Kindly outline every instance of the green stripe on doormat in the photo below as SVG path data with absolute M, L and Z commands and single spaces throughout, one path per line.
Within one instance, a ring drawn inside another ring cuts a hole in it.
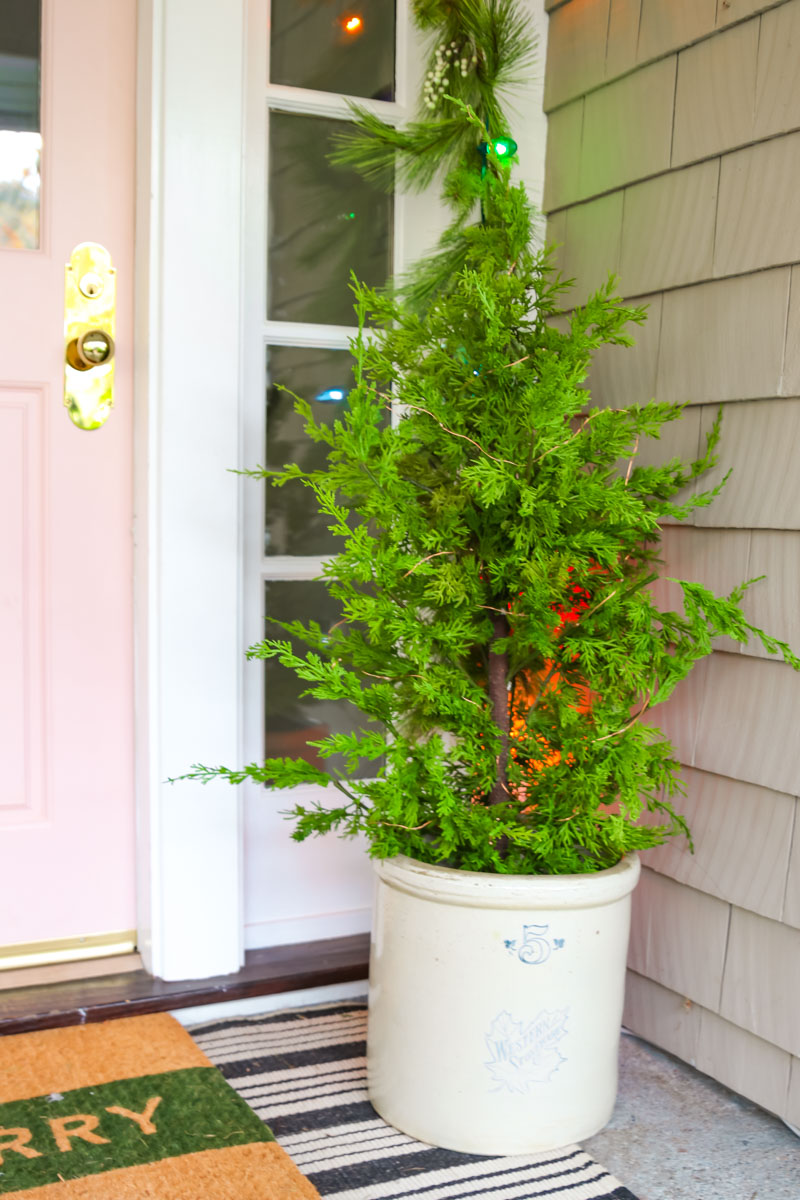
M 198 1067 L 127 1079 L 52 1095 L 0 1104 L 0 1195 L 201 1151 L 274 1140 L 270 1131 L 214 1067 Z

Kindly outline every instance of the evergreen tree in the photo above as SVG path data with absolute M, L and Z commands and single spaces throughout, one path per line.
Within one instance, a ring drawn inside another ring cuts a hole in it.
M 585 383 L 592 355 L 600 345 L 631 345 L 628 328 L 646 317 L 614 295 L 613 281 L 567 315 L 562 305 L 565 285 L 532 240 L 530 206 L 499 136 L 508 132 L 493 89 L 530 50 L 511 0 L 424 0 L 416 12 L 454 47 L 448 74 L 464 81 L 460 94 L 425 93 L 448 112 L 397 135 L 364 118 L 344 152 L 369 166 L 429 138 L 431 163 L 447 169 L 445 189 L 456 213 L 442 250 L 399 296 L 353 284 L 359 333 L 352 344 L 356 384 L 344 416 L 331 427 L 317 423 L 306 400 L 295 398 L 309 437 L 328 446 L 325 470 L 252 471 L 279 486 L 308 486 L 343 548 L 324 569 L 327 588 L 340 601 L 344 620 L 331 630 L 295 621 L 280 626 L 309 650 L 296 654 L 287 638 L 271 637 L 247 651 L 250 658 L 276 658 L 308 684 L 307 695 L 352 703 L 365 717 L 360 732 L 330 735 L 312 743 L 324 760 L 341 754 L 350 769 L 371 762 L 371 778 L 325 772 L 302 759 L 273 759 L 238 770 L 197 766 L 190 777 L 258 781 L 274 789 L 312 782 L 339 792 L 335 804 L 294 805 L 295 839 L 329 831 L 366 834 L 374 857 L 398 854 L 481 872 L 558 873 L 596 871 L 687 828 L 672 802 L 681 789 L 674 749 L 648 718 L 722 633 L 744 643 L 752 635 L 799 670 L 793 651 L 747 622 L 740 605 L 747 583 L 721 598 L 696 583 L 681 582 L 684 612 L 661 611 L 653 599 L 662 518 L 682 519 L 713 500 L 720 487 L 681 499 L 677 496 L 716 461 L 719 416 L 697 462 L 636 466 L 638 444 L 681 416 L 682 405 L 652 402 L 620 408 L 591 406 Z M 463 35 L 468 21 L 494 31 L 492 77 L 481 85 L 477 72 L 492 57 Z M 430 163 L 414 177 L 411 157 L 404 178 L 417 183 L 431 179 Z M 657 823 L 641 823 L 643 808 L 658 814 Z M 399 416 L 394 426 L 385 420 L 390 405 Z

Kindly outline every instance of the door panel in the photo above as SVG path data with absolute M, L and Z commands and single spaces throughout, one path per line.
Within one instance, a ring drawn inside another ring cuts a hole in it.
M 0 760 L 3 764 L 4 785 L 0 801 L 0 837 L 4 837 L 6 829 L 23 821 L 40 823 L 45 817 L 44 759 L 44 694 L 42 664 L 42 602 L 41 556 L 34 549 L 43 543 L 43 436 L 42 419 L 46 401 L 44 387 L 0 388 L 0 513 L 4 514 L 0 530 L 0 561 L 3 565 L 2 620 L 5 629 L 2 680 L 0 684 Z
M 42 23 L 42 169 L 39 249 L 0 248 L 0 661 L 0 946 L 127 930 L 135 925 L 134 864 L 132 625 L 132 303 L 136 0 L 44 0 Z M 64 407 L 64 270 L 75 244 L 96 241 L 108 248 L 118 272 L 115 405 L 105 426 L 89 433 L 74 426 Z

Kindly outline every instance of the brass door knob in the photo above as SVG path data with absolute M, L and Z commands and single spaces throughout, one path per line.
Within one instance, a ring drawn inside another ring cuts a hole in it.
M 70 366 L 79 371 L 87 371 L 97 366 L 109 363 L 113 357 L 115 350 L 114 341 L 110 334 L 100 329 L 91 329 L 83 332 L 80 336 L 69 341 L 66 350 L 66 358 Z
M 97 243 L 86 242 L 74 247 L 65 271 L 64 374 L 64 403 L 71 421 L 80 429 L 90 431 L 99 429 L 108 418 L 114 402 L 116 273 L 109 252 Z

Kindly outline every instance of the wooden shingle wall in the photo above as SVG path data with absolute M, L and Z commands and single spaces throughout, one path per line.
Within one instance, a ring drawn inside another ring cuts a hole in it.
M 665 526 L 665 574 L 698 580 L 724 593 L 741 580 L 764 574 L 745 602 L 752 620 L 800 648 L 800 0 L 545 0 L 549 23 L 545 102 L 549 120 L 544 206 L 562 270 L 577 281 L 569 303 L 578 304 L 613 271 L 622 296 L 649 304 L 649 319 L 633 350 L 606 348 L 598 355 L 590 379 L 594 403 L 614 406 L 655 398 L 689 404 L 683 420 L 642 451 L 649 461 L 698 451 L 721 403 L 724 411 L 720 464 L 701 484 L 714 484 L 732 467 L 732 479 L 712 507 L 698 510 L 689 524 Z M 685 768 L 685 809 L 694 833 L 695 855 L 677 842 L 649 852 L 635 900 L 626 1025 L 793 1123 L 800 1121 L 800 677 L 761 648 L 723 641 L 653 718 L 674 741 Z M 676 585 L 660 582 L 661 599 L 676 603 Z

